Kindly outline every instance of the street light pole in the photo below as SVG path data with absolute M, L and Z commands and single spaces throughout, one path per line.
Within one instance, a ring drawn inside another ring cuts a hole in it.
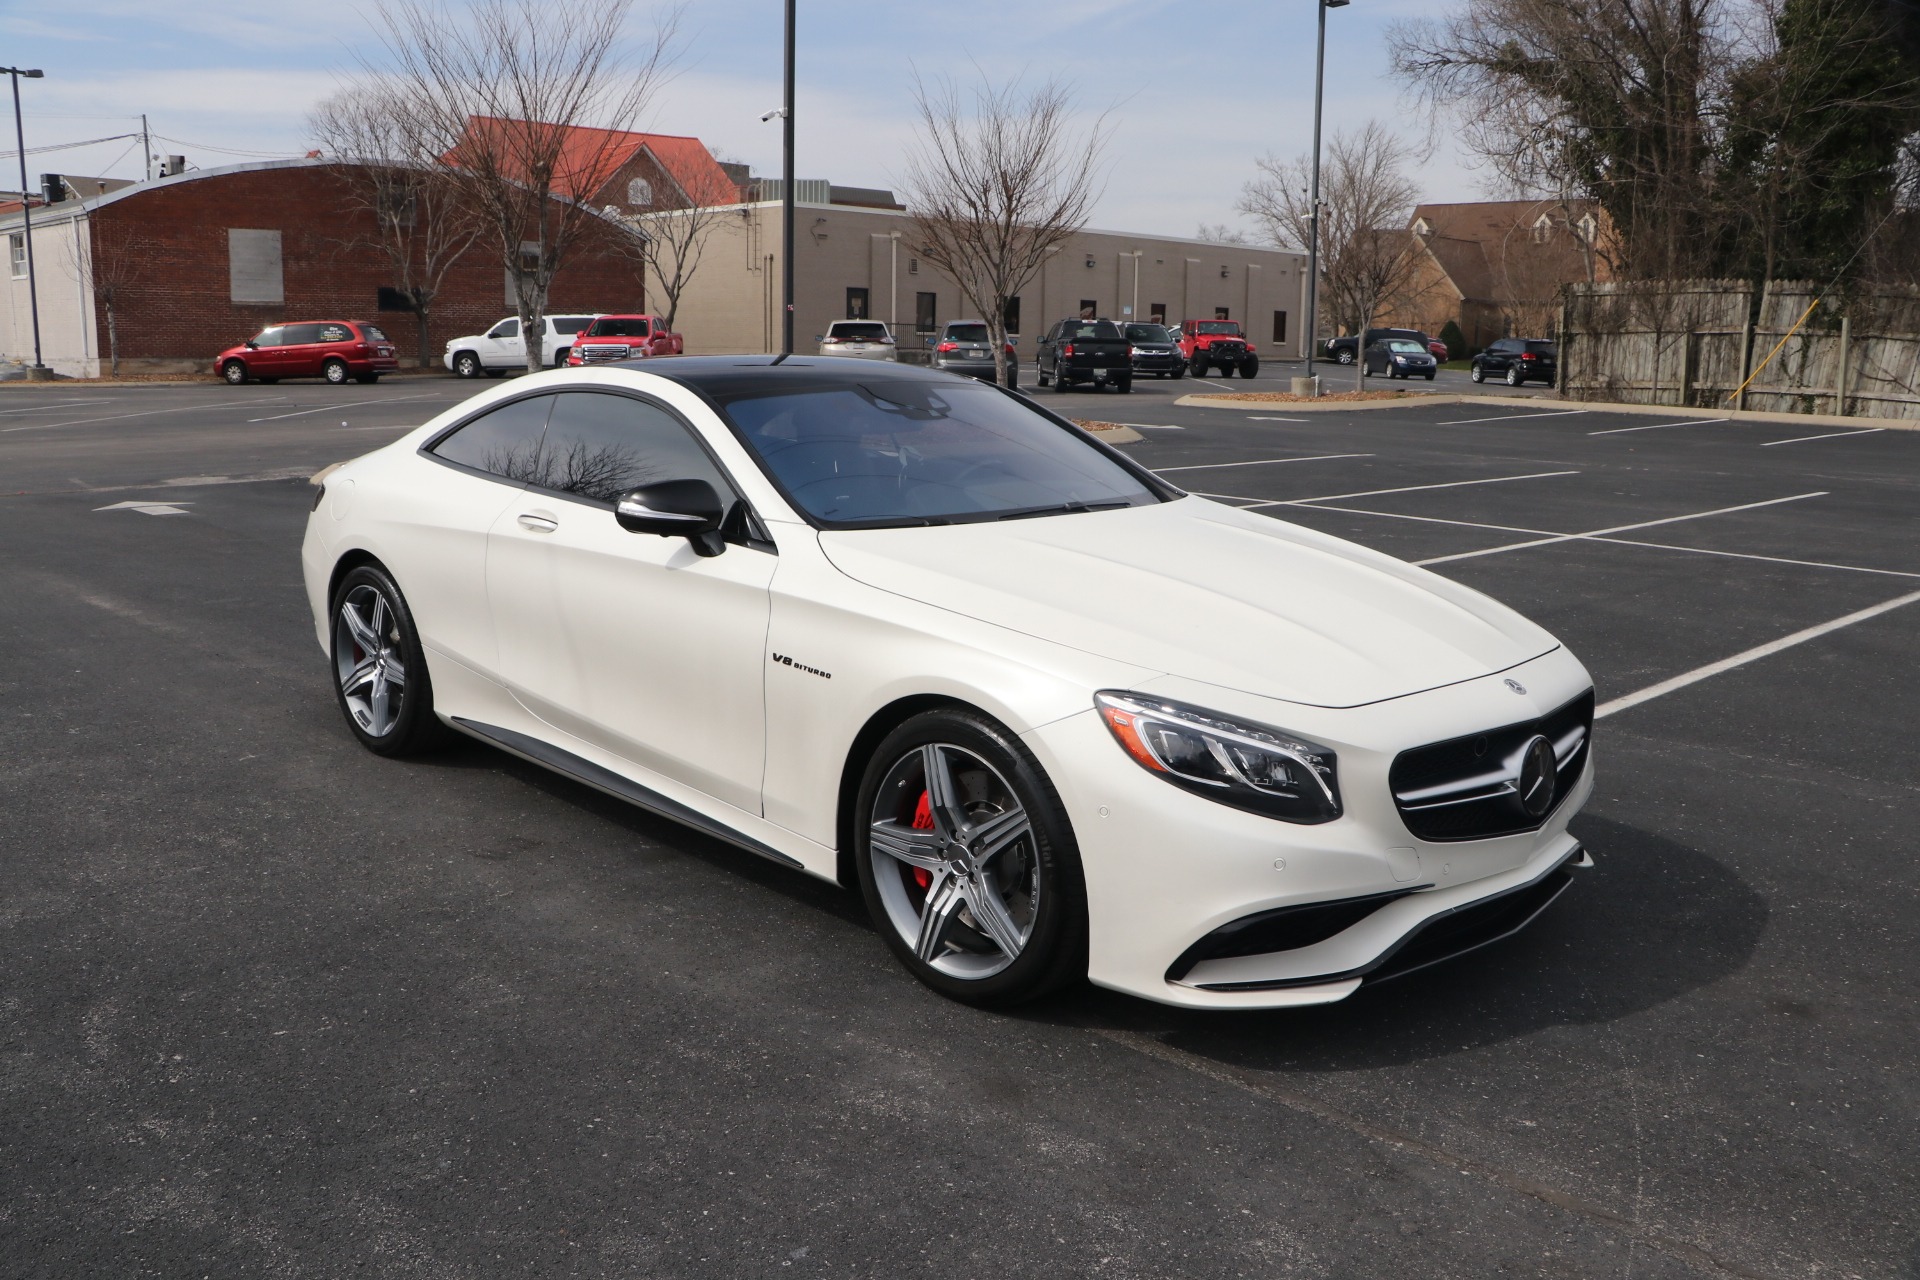
M 782 234 L 783 302 L 782 355 L 791 355 L 794 349 L 795 215 L 795 162 L 794 158 L 795 52 L 796 0 L 786 0 L 785 13 L 783 128 L 783 226 Z
M 1318 5 L 1318 28 L 1311 188 L 1310 195 L 1310 231 L 1308 251 L 1308 267 L 1305 377 L 1313 379 L 1314 348 L 1317 342 L 1318 255 L 1321 205 L 1320 198 L 1320 169 L 1327 9 L 1345 6 L 1350 0 L 1322 0 Z
M 37 380 L 46 378 L 48 374 L 42 359 L 42 348 L 37 306 L 37 287 L 31 231 L 30 192 L 28 187 L 19 84 L 20 78 L 44 78 L 42 69 L 0 68 L 10 76 L 16 124 L 16 136 L 20 167 L 23 229 L 22 235 L 25 252 L 34 348 L 34 362 L 30 377 Z

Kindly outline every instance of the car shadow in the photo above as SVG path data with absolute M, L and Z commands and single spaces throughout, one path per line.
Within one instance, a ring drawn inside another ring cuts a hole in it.
M 1021 1017 L 1150 1035 L 1169 1045 L 1228 1065 L 1268 1072 L 1332 1072 L 1375 1069 L 1446 1057 L 1560 1026 L 1607 1023 L 1659 1005 L 1735 973 L 1749 963 L 1770 917 L 1765 900 L 1723 863 L 1695 849 L 1634 826 L 1605 818 L 1581 817 L 1573 827 L 1597 860 L 1559 900 L 1520 934 L 1470 954 L 1361 991 L 1343 1002 L 1303 1009 L 1239 1013 L 1176 1009 L 1101 990 L 1086 990 L 1019 1010 Z

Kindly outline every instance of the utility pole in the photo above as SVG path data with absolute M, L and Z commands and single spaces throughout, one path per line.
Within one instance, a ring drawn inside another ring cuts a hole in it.
M 783 299 L 782 355 L 791 355 L 794 349 L 795 213 L 794 111 L 795 105 L 795 52 L 796 0 L 785 0 L 785 81 L 783 107 L 783 241 L 782 249 Z
M 1349 0 L 1322 0 L 1318 5 L 1318 29 L 1311 189 L 1310 194 L 1310 233 L 1308 251 L 1307 315 L 1305 377 L 1313 379 L 1314 350 L 1317 340 L 1318 252 L 1321 210 L 1320 193 L 1320 172 L 1327 9 L 1348 5 Z
M 37 303 L 37 287 L 31 227 L 31 194 L 28 188 L 19 84 L 21 78 L 44 78 L 44 70 L 9 67 L 0 69 L 11 77 L 22 196 L 23 240 L 26 260 L 34 350 L 34 362 L 28 376 L 33 380 L 49 380 L 52 373 L 44 366 Z
M 151 148 L 150 132 L 147 115 L 142 112 L 141 119 L 142 124 L 141 135 L 143 154 L 143 181 L 150 181 L 152 177 L 152 164 L 153 154 Z

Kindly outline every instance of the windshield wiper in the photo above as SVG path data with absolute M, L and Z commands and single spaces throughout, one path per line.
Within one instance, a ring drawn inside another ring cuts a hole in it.
M 1129 507 L 1133 505 L 1132 501 L 1124 500 L 1090 503 L 1070 500 L 1066 502 L 1017 510 L 998 515 L 995 520 L 1007 520 L 1059 514 L 1073 514 L 1099 510 Z

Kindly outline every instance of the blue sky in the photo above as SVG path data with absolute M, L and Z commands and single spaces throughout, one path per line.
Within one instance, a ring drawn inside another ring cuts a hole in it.
M 1183 0 L 1074 0 L 1061 4 L 979 0 L 956 4 L 800 0 L 798 173 L 848 185 L 893 186 L 912 138 L 912 76 L 1061 78 L 1071 83 L 1088 117 L 1108 111 L 1108 179 L 1094 227 L 1190 236 L 1199 222 L 1240 222 L 1231 207 L 1257 153 L 1303 153 L 1311 142 L 1314 0 L 1254 0 L 1224 7 Z M 23 83 L 28 149 L 137 130 L 139 112 L 147 112 L 162 153 L 182 153 L 201 168 L 305 151 L 304 115 L 375 42 L 369 22 L 378 5 L 293 7 L 282 0 L 76 0 L 64 7 L 0 0 L 0 32 L 9 62 L 46 68 L 48 79 Z M 678 73 L 653 104 L 649 128 L 699 136 L 723 156 L 778 174 L 780 129 L 757 118 L 780 101 L 781 0 L 694 0 L 685 6 Z M 1328 121 L 1398 120 L 1428 160 L 1414 173 L 1427 199 L 1472 199 L 1482 195 L 1481 179 L 1447 135 L 1414 115 L 1399 84 L 1387 74 L 1383 35 L 1393 20 L 1435 13 L 1460 0 L 1356 0 L 1329 15 Z M 28 156 L 30 182 L 43 170 L 138 177 L 139 145 L 121 141 Z M 636 20 L 645 25 L 652 0 L 641 0 Z

